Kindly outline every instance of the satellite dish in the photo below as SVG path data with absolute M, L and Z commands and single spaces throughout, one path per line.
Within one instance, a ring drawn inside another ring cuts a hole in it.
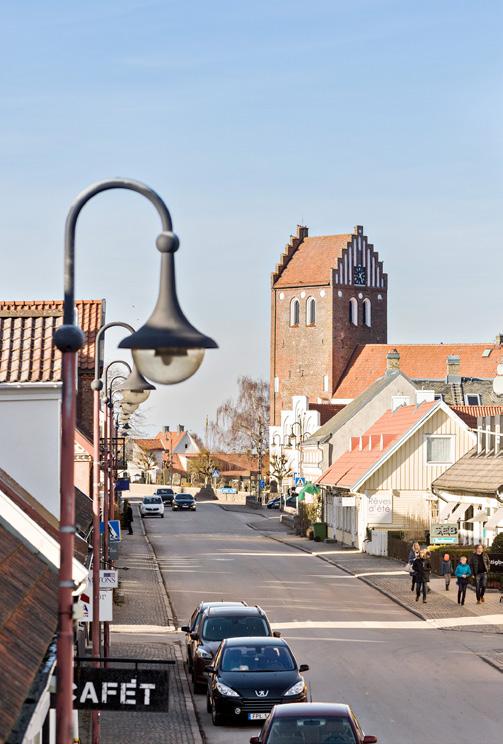
M 502 376 L 498 376 L 494 378 L 493 383 L 493 391 L 495 395 L 499 396 L 503 396 L 503 374 Z

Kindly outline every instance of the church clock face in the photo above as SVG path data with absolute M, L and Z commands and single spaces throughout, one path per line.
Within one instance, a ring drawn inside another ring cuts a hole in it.
M 361 265 L 356 265 L 353 269 L 353 284 L 356 285 L 363 286 L 367 285 L 367 273 L 366 269 Z

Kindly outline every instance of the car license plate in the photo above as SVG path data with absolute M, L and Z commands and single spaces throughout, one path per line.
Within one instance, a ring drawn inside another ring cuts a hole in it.
M 263 720 L 267 719 L 269 714 L 264 712 L 265 713 L 249 713 L 248 716 L 248 720 Z

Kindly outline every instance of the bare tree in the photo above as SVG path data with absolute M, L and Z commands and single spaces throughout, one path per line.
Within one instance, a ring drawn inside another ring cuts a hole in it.
M 150 453 L 138 447 L 135 460 L 139 468 L 144 472 L 145 476 L 145 483 L 151 483 L 151 476 L 150 471 L 157 465 L 156 460 L 154 456 Z
M 282 483 L 284 479 L 292 475 L 292 471 L 289 466 L 288 459 L 285 454 L 276 454 L 271 456 L 270 465 L 270 471 L 272 476 L 278 481 L 279 489 L 280 494 L 282 490 Z
M 262 472 L 263 457 L 268 448 L 269 394 L 269 386 L 265 381 L 242 375 L 238 380 L 238 393 L 236 399 L 229 399 L 225 401 L 218 407 L 215 420 L 208 427 L 214 450 L 218 447 L 233 452 L 245 452 L 258 456 L 259 480 Z M 257 491 L 260 498 L 260 480 Z
M 211 454 L 207 449 L 203 449 L 196 457 L 190 458 L 189 463 L 189 471 L 191 475 L 191 479 L 195 482 L 203 482 L 206 487 L 209 484 L 215 468 L 215 463 L 212 458 Z

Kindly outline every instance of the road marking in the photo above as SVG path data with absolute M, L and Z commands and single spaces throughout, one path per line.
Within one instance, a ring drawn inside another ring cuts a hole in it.
M 350 621 L 319 621 L 313 620 L 290 622 L 289 621 L 272 623 L 273 629 L 298 629 L 302 628 L 337 629 L 348 628 L 391 630 L 426 630 L 456 627 L 461 627 L 492 625 L 503 625 L 503 618 L 502 614 L 471 617 L 454 617 L 435 619 L 404 621 L 376 621 L 372 620 Z
M 329 641 L 333 642 L 356 643 L 372 643 L 377 644 L 388 643 L 388 641 L 379 640 L 363 639 L 341 638 L 322 637 L 312 636 L 310 637 L 292 636 L 289 635 L 285 637 L 289 641 L 293 640 L 304 641 Z

